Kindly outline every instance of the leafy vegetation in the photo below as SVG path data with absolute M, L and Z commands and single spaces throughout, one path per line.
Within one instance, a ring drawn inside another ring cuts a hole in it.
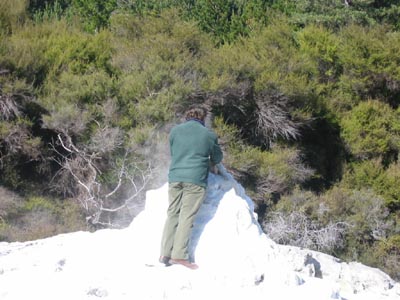
M 399 280 L 400 167 L 399 162 L 400 140 L 400 2 L 364 0 L 340 1 L 264 1 L 202 1 L 180 0 L 148 1 L 15 0 L 0 2 L 0 240 L 8 241 L 33 239 L 73 230 L 126 226 L 142 208 L 144 192 L 166 180 L 168 161 L 167 136 L 172 124 L 179 122 L 186 107 L 194 103 L 203 104 L 210 112 L 208 123 L 218 134 L 225 153 L 224 164 L 248 192 L 254 201 L 265 232 L 277 241 L 321 250 L 347 260 L 357 260 L 382 269 Z

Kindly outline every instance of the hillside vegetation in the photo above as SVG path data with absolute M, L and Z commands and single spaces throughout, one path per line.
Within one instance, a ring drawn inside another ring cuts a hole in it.
M 224 165 L 244 187 L 256 204 L 259 220 L 267 234 L 277 242 L 319 250 L 346 260 L 356 260 L 381 269 L 400 280 L 400 1 L 372 0 L 335 1 L 237 0 L 192 1 L 188 0 L 107 0 L 103 1 L 85 0 L 0 0 L 0 241 L 30 240 L 63 232 L 126 226 L 143 207 L 144 191 L 165 182 L 169 156 L 167 142 L 169 128 L 180 121 L 185 108 L 194 103 L 203 104 L 210 112 L 209 124 L 218 134 L 225 154 Z

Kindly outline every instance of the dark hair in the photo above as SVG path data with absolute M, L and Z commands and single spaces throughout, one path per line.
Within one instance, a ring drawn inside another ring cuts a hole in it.
M 207 110 L 205 108 L 201 107 L 191 107 L 186 113 L 186 120 L 193 119 L 197 119 L 203 121 L 204 121 L 205 118 L 207 114 Z

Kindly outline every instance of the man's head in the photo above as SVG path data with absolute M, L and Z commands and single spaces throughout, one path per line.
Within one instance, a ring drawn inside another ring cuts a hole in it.
M 186 113 L 186 120 L 194 119 L 198 119 L 199 120 L 204 121 L 207 114 L 207 112 L 205 108 L 196 106 L 198 107 L 191 107 Z

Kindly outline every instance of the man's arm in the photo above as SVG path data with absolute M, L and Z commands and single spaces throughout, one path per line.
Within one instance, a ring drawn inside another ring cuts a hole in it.
M 221 162 L 223 158 L 223 153 L 218 142 L 218 138 L 216 137 L 214 141 L 214 143 L 212 148 L 212 152 L 210 156 L 210 160 L 213 165 L 215 165 Z

